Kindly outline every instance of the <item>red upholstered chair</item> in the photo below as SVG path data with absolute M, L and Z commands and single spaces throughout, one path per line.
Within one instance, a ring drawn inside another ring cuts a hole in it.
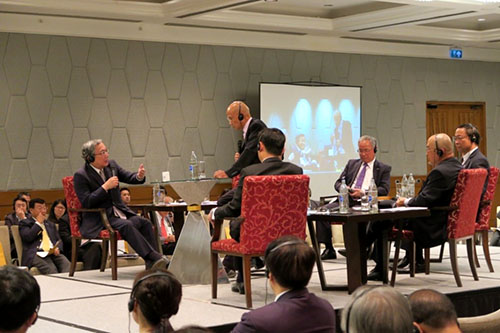
M 211 245 L 212 279 L 212 298 L 217 298 L 218 254 L 222 253 L 243 258 L 244 285 L 246 297 L 246 304 L 248 308 L 252 307 L 250 272 L 251 258 L 264 255 L 267 245 L 272 241 L 284 235 L 295 235 L 305 240 L 306 231 L 309 177 L 305 175 L 272 175 L 268 176 L 247 176 L 244 181 L 242 197 L 241 213 L 240 217 L 244 219 L 241 226 L 239 243 L 232 239 L 219 240 L 222 221 L 216 221 Z
M 238 185 L 239 184 L 240 174 L 237 175 L 232 178 L 232 189 L 235 189 Z
M 77 258 L 77 249 L 82 239 L 82 236 L 80 232 L 80 221 L 81 217 L 79 213 L 84 212 L 97 212 L 101 214 L 101 220 L 105 228 L 99 234 L 95 239 L 99 239 L 102 240 L 102 257 L 100 270 L 104 272 L 106 265 L 109 241 L 111 244 L 111 258 L 112 280 L 117 280 L 117 240 L 121 238 L 118 232 L 113 229 L 110 225 L 104 208 L 86 209 L 82 208 L 81 204 L 75 192 L 74 188 L 73 177 L 69 176 L 62 179 L 63 185 L 70 223 L 72 242 L 72 255 L 69 276 L 73 276 L 76 268 Z
M 480 209 L 479 214 L 477 217 L 475 228 L 475 233 L 480 234 L 482 238 L 483 250 L 484 255 L 490 272 L 494 272 L 489 251 L 488 240 L 488 234 L 490 227 L 489 222 L 491 211 L 493 201 L 497 183 L 499 174 L 499 169 L 495 167 L 491 167 L 490 170 L 487 187 L 482 199 L 480 203 Z M 477 258 L 477 252 L 475 258 L 477 267 L 480 267 L 479 262 Z

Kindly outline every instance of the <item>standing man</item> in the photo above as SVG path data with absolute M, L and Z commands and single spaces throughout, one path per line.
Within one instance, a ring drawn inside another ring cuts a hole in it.
M 105 208 L 108 219 L 112 228 L 118 230 L 123 239 L 129 243 L 146 262 L 146 268 L 165 268 L 169 263 L 168 259 L 155 250 L 151 244 L 155 244 L 155 236 L 150 221 L 137 215 L 125 205 L 121 199 L 118 187 L 120 181 L 129 184 L 143 184 L 145 180 L 145 170 L 143 164 L 139 166 L 138 171 L 134 173 L 124 170 L 113 160 L 109 160 L 109 152 L 101 139 L 87 141 L 82 147 L 82 157 L 85 161 L 85 165 L 74 174 L 74 188 L 83 208 Z M 80 229 L 83 237 L 90 238 L 95 238 L 104 227 L 99 213 L 83 213 Z
M 358 139 L 358 147 L 359 159 L 353 159 L 349 160 L 342 173 L 334 185 L 335 190 L 339 193 L 341 184 L 343 178 L 348 187 L 350 196 L 349 206 L 354 206 L 355 200 L 360 198 L 369 188 L 372 178 L 377 186 L 379 196 L 385 196 L 389 193 L 390 185 L 390 178 L 391 166 L 385 164 L 377 160 L 375 155 L 377 151 L 377 139 L 366 134 Z M 321 256 L 321 260 L 336 259 L 336 254 L 332 244 L 332 235 L 330 222 L 317 222 L 317 232 L 318 242 L 325 244 L 325 249 Z M 338 207 L 338 201 L 328 205 L 328 209 Z
M 243 101 L 233 101 L 228 107 L 226 111 L 227 120 L 232 128 L 243 131 L 243 140 L 238 141 L 238 151 L 234 157 L 235 162 L 228 170 L 219 170 L 215 171 L 214 176 L 216 178 L 231 178 L 239 174 L 244 167 L 254 164 L 260 163 L 257 153 L 258 141 L 258 135 L 261 130 L 268 127 L 261 120 L 252 118 L 248 107 Z
M 238 217 L 241 212 L 242 191 L 245 177 L 253 175 L 295 175 L 303 173 L 303 169 L 289 162 L 284 162 L 281 158 L 284 152 L 285 136 L 281 130 L 274 128 L 266 128 L 260 132 L 258 139 L 258 156 L 261 163 L 255 164 L 247 167 L 242 170 L 238 186 L 235 191 L 234 196 L 230 202 L 221 207 L 215 208 L 211 211 L 209 217 L 211 221 L 216 220 L 223 219 L 227 217 Z M 235 258 L 235 266 L 238 271 L 238 274 L 235 285 L 232 286 L 232 291 L 244 294 L 242 267 L 241 258 Z M 241 220 L 236 219 L 231 221 L 230 227 L 231 233 L 231 237 L 239 242 Z

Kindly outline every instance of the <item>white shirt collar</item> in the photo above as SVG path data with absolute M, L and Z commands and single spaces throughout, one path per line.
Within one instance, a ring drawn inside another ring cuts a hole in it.
M 277 302 L 281 296 L 282 296 L 291 290 L 286 290 L 282 292 L 276 296 L 274 301 Z
M 253 118 L 251 116 L 248 121 L 245 124 L 243 128 L 243 139 L 246 140 L 246 134 L 249 127 L 250 123 Z
M 474 147 L 476 148 L 471 149 L 469 152 L 462 156 L 463 160 L 462 164 L 464 164 L 469 158 L 472 153 L 478 149 L 478 147 Z
M 99 174 L 101 173 L 99 172 L 103 169 L 99 169 L 94 166 L 93 165 L 89 163 L 90 166 Z

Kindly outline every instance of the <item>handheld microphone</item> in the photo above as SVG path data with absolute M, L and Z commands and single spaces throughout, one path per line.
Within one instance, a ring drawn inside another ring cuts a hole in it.
M 113 177 L 117 176 L 117 171 L 115 167 L 111 167 L 112 175 Z
M 243 142 L 242 140 L 238 140 L 237 144 L 238 150 L 238 152 L 241 152 L 242 148 Z

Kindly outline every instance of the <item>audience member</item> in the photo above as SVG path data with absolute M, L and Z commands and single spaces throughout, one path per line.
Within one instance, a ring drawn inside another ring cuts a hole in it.
M 121 187 L 123 188 L 120 188 L 120 195 L 122 200 L 125 205 L 129 205 L 130 201 L 131 201 L 131 197 L 129 188 L 125 187 Z
M 429 289 L 422 289 L 412 293 L 408 298 L 413 316 L 414 325 L 420 333 L 460 333 L 461 331 L 458 324 L 456 311 L 453 304 L 447 296 L 435 290 Z
M 174 331 L 169 321 L 170 317 L 178 312 L 182 294 L 182 285 L 172 273 L 162 268 L 157 269 L 147 270 L 139 273 L 135 278 L 128 305 L 128 310 L 132 313 L 134 320 L 138 323 L 140 332 L 156 332 L 161 333 Z
M 27 331 L 29 327 L 35 324 L 37 318 L 41 300 L 40 293 L 40 288 L 36 280 L 27 272 L 14 266 L 4 266 L 0 268 L 0 332 L 10 332 L 23 333 Z
M 353 159 L 349 160 L 342 173 L 335 183 L 334 188 L 339 193 L 343 178 L 350 191 L 350 195 L 349 206 L 355 205 L 355 199 L 359 199 L 369 188 L 372 178 L 377 186 L 379 196 L 385 196 L 389 193 L 390 185 L 390 178 L 391 166 L 385 164 L 377 160 L 375 155 L 377 151 L 377 142 L 376 138 L 364 134 L 358 141 L 358 147 L 359 159 Z M 336 259 L 336 253 L 332 243 L 332 237 L 331 226 L 329 222 L 320 221 L 316 223 L 318 242 L 325 244 L 325 249 L 321 256 L 321 260 Z M 338 207 L 338 202 L 336 201 L 325 206 L 330 209 Z
M 169 211 L 156 211 L 156 217 L 160 227 L 159 232 L 160 239 L 162 243 L 162 251 L 164 255 L 172 255 L 175 249 L 176 243 L 174 228 L 173 223 L 173 213 Z M 173 198 L 169 196 L 165 195 L 165 204 L 169 204 L 173 202 Z M 164 193 L 167 194 L 166 188 Z
M 22 260 L 21 265 L 29 267 L 36 267 L 43 274 L 49 274 L 65 272 L 69 272 L 70 263 L 64 255 L 60 255 L 63 249 L 63 245 L 56 228 L 55 224 L 47 219 L 47 209 L 44 199 L 36 198 L 30 201 L 29 205 L 31 216 L 25 219 L 20 222 L 20 235 L 22 240 L 23 246 Z
M 137 215 L 122 202 L 118 188 L 119 182 L 131 184 L 143 184 L 145 180 L 145 170 L 142 164 L 135 173 L 124 170 L 113 160 L 109 160 L 109 152 L 101 139 L 87 141 L 82 147 L 82 157 L 85 161 L 85 165 L 74 174 L 74 188 L 83 208 L 105 208 L 110 225 L 119 232 L 123 239 L 129 243 L 146 262 L 146 268 L 157 267 L 166 267 L 170 261 L 153 248 L 156 240 L 150 221 Z M 80 230 L 83 237 L 95 238 L 104 227 L 99 213 L 88 212 L 82 214 L 82 219 Z
M 13 212 L 6 215 L 5 218 L 5 223 L 9 229 L 10 242 L 11 248 L 11 258 L 16 258 L 18 257 L 13 236 L 11 228 L 14 225 L 19 225 L 20 221 L 26 218 L 30 215 L 27 211 L 28 207 L 28 203 L 25 198 L 16 196 L 13 201 Z
M 315 262 L 315 253 L 306 242 L 295 236 L 284 236 L 268 244 L 265 252 L 266 274 L 270 285 L 275 295 L 275 302 L 243 314 L 241 321 L 232 332 L 238 333 L 259 332 L 335 332 L 335 311 L 329 302 L 309 292 L 306 287 L 309 282 Z M 311 314 L 314 314 L 314 320 L 311 320 Z
M 341 328 L 343 332 L 370 333 L 386 333 L 390 332 L 405 333 L 414 333 L 412 313 L 407 299 L 399 292 L 395 289 L 387 286 L 373 287 L 362 286 L 356 290 L 342 312 L 341 319 Z
M 245 168 L 241 171 L 241 176 L 233 198 L 230 202 L 221 207 L 216 208 L 211 211 L 209 215 L 210 220 L 221 219 L 228 217 L 239 217 L 241 210 L 241 203 L 244 180 L 246 176 L 255 175 L 287 175 L 302 174 L 302 169 L 294 164 L 288 162 L 284 162 L 280 157 L 284 154 L 285 136 L 281 130 L 274 128 L 266 128 L 260 132 L 258 140 L 259 144 L 258 153 L 259 159 L 262 163 L 252 165 Z M 236 282 L 232 287 L 232 291 L 244 294 L 243 278 L 242 271 L 242 263 L 241 258 L 236 257 L 234 266 L 238 271 Z M 239 241 L 241 220 L 236 219 L 231 221 L 230 226 L 230 232 L 231 236 L 234 240 Z
M 31 199 L 31 195 L 30 192 L 24 191 L 22 191 L 17 194 L 17 197 L 21 197 L 23 198 L 27 201 L 28 205 Z
M 69 217 L 66 211 L 66 203 L 63 199 L 58 199 L 53 202 L 50 210 L 48 220 L 54 223 L 58 228 L 59 235 L 63 244 L 63 253 L 67 259 L 71 261 L 72 249 L 72 241 Z M 83 270 L 88 270 L 100 268 L 102 257 L 102 249 L 100 243 L 90 241 L 86 241 L 77 248 L 77 261 L 83 261 Z

